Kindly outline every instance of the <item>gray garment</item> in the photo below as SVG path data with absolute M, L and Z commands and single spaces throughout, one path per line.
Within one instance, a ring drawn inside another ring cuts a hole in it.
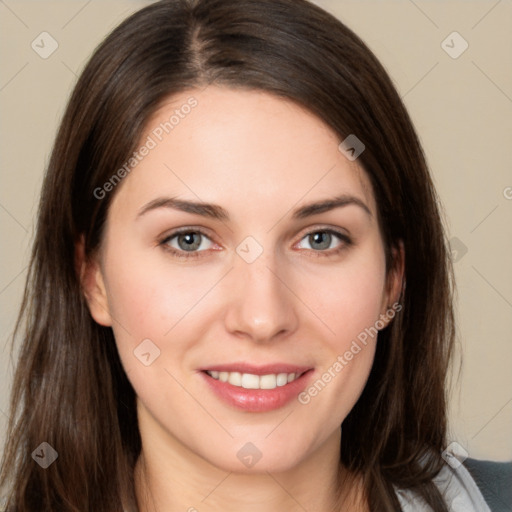
M 445 464 L 440 472 L 433 480 L 439 490 L 444 498 L 450 512 L 492 512 L 484 499 L 482 494 L 471 475 L 462 463 L 457 468 L 453 468 L 449 465 Z M 431 512 L 432 508 L 428 505 L 418 496 L 410 490 L 395 489 L 403 512 Z
M 500 462 L 467 458 L 464 463 L 482 493 L 485 500 L 493 512 L 512 512 L 512 461 L 504 462 Z

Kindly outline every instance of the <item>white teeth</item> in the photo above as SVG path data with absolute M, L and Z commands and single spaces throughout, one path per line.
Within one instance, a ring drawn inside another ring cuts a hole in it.
M 241 380 L 241 386 L 246 389 L 259 389 L 260 385 L 260 379 L 258 376 L 250 374 L 243 374 Z
M 264 375 L 259 377 L 259 388 L 262 389 L 273 389 L 277 387 L 277 380 L 276 375 L 272 374 L 268 374 L 270 375 Z
M 288 381 L 287 378 L 288 377 L 286 373 L 281 373 L 277 375 L 277 379 L 276 380 L 277 386 L 282 386 L 286 384 L 287 384 Z
M 229 372 L 229 376 L 228 381 L 231 385 L 238 386 L 242 386 L 242 374 L 238 372 Z
M 252 374 L 236 372 L 210 371 L 206 372 L 213 378 L 222 382 L 229 382 L 232 386 L 242 387 L 246 389 L 274 389 L 285 385 L 293 381 L 301 375 L 294 373 L 285 373 L 261 375 L 261 376 Z

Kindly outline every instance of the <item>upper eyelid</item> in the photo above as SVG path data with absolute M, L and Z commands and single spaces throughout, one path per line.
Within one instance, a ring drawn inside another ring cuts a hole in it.
M 211 239 L 211 235 L 209 234 L 209 230 L 204 229 L 206 228 L 191 226 L 187 226 L 182 228 L 177 228 L 171 231 L 167 234 L 165 234 L 159 237 L 160 241 L 165 241 L 173 238 L 180 235 L 180 234 L 193 233 L 197 232 Z
M 351 236 L 347 229 L 339 227 L 335 227 L 328 225 L 319 225 L 312 228 L 304 228 L 304 231 L 301 230 L 302 234 L 302 237 L 312 233 L 318 232 L 322 231 L 331 232 L 335 234 L 344 235 L 348 237 Z

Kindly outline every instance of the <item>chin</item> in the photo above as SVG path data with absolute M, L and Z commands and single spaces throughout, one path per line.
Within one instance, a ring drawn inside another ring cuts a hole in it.
M 301 452 L 296 446 L 279 444 L 266 442 L 237 441 L 233 440 L 231 445 L 227 447 L 220 453 L 211 453 L 206 457 L 208 461 L 216 467 L 222 470 L 239 474 L 250 475 L 285 472 L 291 470 L 300 464 L 301 460 L 305 458 L 306 454 Z

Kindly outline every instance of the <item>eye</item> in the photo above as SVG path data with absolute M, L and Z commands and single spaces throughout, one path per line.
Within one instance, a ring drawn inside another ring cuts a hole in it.
M 196 253 L 202 252 L 212 247 L 213 243 L 206 234 L 199 230 L 186 229 L 186 230 L 175 231 L 163 239 L 159 244 L 178 257 L 195 257 L 200 255 Z
M 311 250 L 317 253 L 316 255 L 326 256 L 339 253 L 343 249 L 352 244 L 352 240 L 347 235 L 331 229 L 318 229 L 311 232 L 301 239 L 297 247 L 303 249 Z M 305 242 L 308 246 L 303 246 Z
M 206 233 L 198 229 L 185 228 L 174 232 L 168 235 L 159 242 L 159 245 L 176 257 L 181 258 L 187 258 L 200 257 L 205 250 L 212 249 L 215 244 Z M 297 247 L 301 249 L 306 249 L 312 252 L 316 256 L 330 256 L 335 255 L 354 243 L 347 235 L 332 229 L 318 229 L 307 234 L 302 238 Z M 304 242 L 308 245 L 304 247 Z

